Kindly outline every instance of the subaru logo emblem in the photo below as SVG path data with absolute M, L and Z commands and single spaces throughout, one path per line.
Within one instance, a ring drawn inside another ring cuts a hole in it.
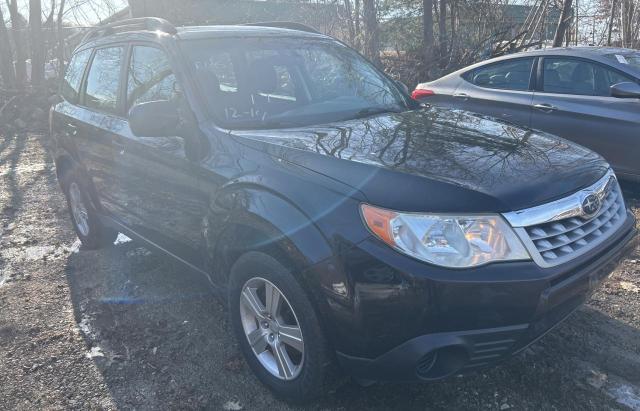
M 583 199 L 582 206 L 583 215 L 588 218 L 595 216 L 600 210 L 601 206 L 601 201 L 596 195 L 592 194 Z

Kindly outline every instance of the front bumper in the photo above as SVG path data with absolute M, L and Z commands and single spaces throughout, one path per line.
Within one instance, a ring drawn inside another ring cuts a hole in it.
M 485 328 L 459 328 L 461 322 L 452 316 L 451 321 L 458 324 L 455 331 L 431 332 L 413 337 L 374 357 L 367 358 L 338 351 L 337 355 L 342 368 L 352 376 L 366 380 L 395 381 L 437 380 L 453 374 L 469 372 L 492 365 L 522 350 L 543 336 L 578 308 L 616 267 L 623 258 L 634 250 L 638 243 L 634 217 L 629 214 L 624 226 L 588 260 L 584 260 L 563 271 L 557 270 L 547 278 L 521 282 L 516 286 L 505 285 L 505 281 L 495 281 L 495 296 L 503 295 L 505 290 L 510 290 L 517 294 L 504 301 L 517 301 L 521 293 L 524 306 L 513 308 L 521 314 L 514 318 L 526 318 L 526 321 Z M 469 325 L 478 324 L 472 318 L 476 312 L 479 316 L 487 308 L 479 306 L 474 312 L 473 301 L 502 301 L 498 296 L 475 300 L 469 293 L 468 303 L 458 302 L 470 318 Z M 464 284 L 435 285 L 435 289 L 455 288 L 459 286 L 468 293 L 470 288 Z M 484 281 L 482 285 L 484 290 L 490 290 L 493 283 Z M 445 296 L 462 295 L 456 291 L 440 293 Z M 531 293 L 535 293 L 536 300 L 529 299 Z M 500 321 L 510 318 L 506 313 Z M 503 304 L 500 310 L 509 309 Z M 525 309 L 527 304 L 531 305 L 530 310 Z M 522 293 L 530 287 L 531 292 Z M 376 341 L 370 340 L 374 347 Z

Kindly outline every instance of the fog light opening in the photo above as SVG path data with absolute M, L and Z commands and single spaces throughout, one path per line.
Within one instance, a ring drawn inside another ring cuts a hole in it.
M 416 372 L 420 378 L 428 380 L 437 380 L 454 374 L 460 370 L 468 361 L 469 356 L 467 350 L 461 346 L 447 346 L 431 352 L 421 358 L 416 368 Z

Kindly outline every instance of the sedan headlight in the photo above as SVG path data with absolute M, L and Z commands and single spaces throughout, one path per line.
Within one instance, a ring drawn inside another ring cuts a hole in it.
M 459 268 L 472 267 L 498 261 L 529 260 L 530 256 L 512 228 L 498 215 L 461 215 L 402 213 L 379 208 L 364 204 L 361 207 L 364 220 L 369 229 L 379 238 L 392 247 L 403 253 L 423 261 L 444 267 Z

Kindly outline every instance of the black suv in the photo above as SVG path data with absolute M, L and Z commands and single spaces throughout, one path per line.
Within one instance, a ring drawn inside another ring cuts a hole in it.
M 67 197 L 76 232 L 87 249 L 112 244 L 118 231 L 170 256 L 207 277 L 227 304 L 240 348 L 258 378 L 280 396 L 300 400 L 319 394 L 334 371 L 342 370 L 363 381 L 426 381 L 480 369 L 517 353 L 575 310 L 635 243 L 635 220 L 625 207 L 617 179 L 601 156 L 560 138 L 461 111 L 432 108 L 411 101 L 404 88 L 339 41 L 293 24 L 175 28 L 163 19 L 137 19 L 103 27 L 89 34 L 74 54 L 61 89 L 62 101 L 51 110 L 51 127 L 58 178 Z

